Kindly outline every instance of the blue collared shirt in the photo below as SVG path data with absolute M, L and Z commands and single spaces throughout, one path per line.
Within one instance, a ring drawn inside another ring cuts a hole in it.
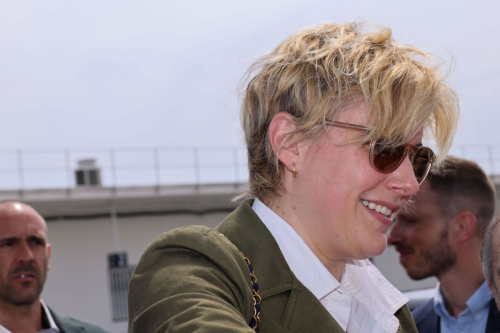
M 485 332 L 489 310 L 489 306 L 492 296 L 486 281 L 485 281 L 469 299 L 466 303 L 467 307 L 456 319 L 449 314 L 444 303 L 444 299 L 439 283 L 436 287 L 437 291 L 434 297 L 434 307 L 441 320 L 440 321 L 441 333 L 448 333 Z

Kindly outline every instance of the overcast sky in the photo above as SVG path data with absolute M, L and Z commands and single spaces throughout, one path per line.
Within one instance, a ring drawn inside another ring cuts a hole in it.
M 460 95 L 462 116 L 455 144 L 500 144 L 498 129 L 500 117 L 500 72 L 499 61 L 500 5 L 499 1 L 400 1 L 265 0 L 243 1 L 130 1 L 126 0 L 46 1 L 22 1 L 0 0 L 0 149 L 29 148 L 224 146 L 242 144 L 241 133 L 239 128 L 237 84 L 241 76 L 254 59 L 270 51 L 283 39 L 301 27 L 327 21 L 345 21 L 355 19 L 373 20 L 391 27 L 397 41 L 413 44 L 439 55 L 449 64 L 452 57 L 454 63 L 450 82 Z

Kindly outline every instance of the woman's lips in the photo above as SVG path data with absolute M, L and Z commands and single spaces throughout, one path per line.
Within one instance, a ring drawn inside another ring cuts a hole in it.
M 399 208 L 398 204 L 393 204 L 388 202 L 382 201 L 377 201 L 379 200 L 374 201 L 362 199 L 358 200 L 366 207 L 379 213 L 380 213 L 385 216 L 391 218 L 396 215 Z
M 364 205 L 363 206 L 368 212 L 370 214 L 383 224 L 389 227 L 392 225 L 392 218 L 374 210 Z

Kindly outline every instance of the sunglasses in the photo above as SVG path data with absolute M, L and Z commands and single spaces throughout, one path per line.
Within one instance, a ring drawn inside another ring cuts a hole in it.
M 430 148 L 423 146 L 418 147 L 410 144 L 403 145 L 391 148 L 386 146 L 379 140 L 371 140 L 369 144 L 370 150 L 370 165 L 376 170 L 382 173 L 390 173 L 396 170 L 408 155 L 413 168 L 414 173 L 419 186 L 423 182 L 428 174 L 435 159 L 435 154 Z M 327 122 L 326 125 L 341 127 L 369 133 L 370 129 L 367 127 L 334 121 L 336 122 Z

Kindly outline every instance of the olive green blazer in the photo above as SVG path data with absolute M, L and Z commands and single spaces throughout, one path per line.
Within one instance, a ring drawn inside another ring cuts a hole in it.
M 253 332 L 248 325 L 254 312 L 254 307 L 249 270 L 239 250 L 251 261 L 258 281 L 262 298 L 260 333 L 299 332 L 344 332 L 320 302 L 292 273 L 272 235 L 251 208 L 252 200 L 243 203 L 215 229 L 198 226 L 185 227 L 163 234 L 150 244 L 141 258 L 130 281 L 129 292 L 129 332 L 136 333 L 167 332 Z M 411 313 L 406 305 L 395 313 L 401 323 L 398 332 L 417 332 Z

